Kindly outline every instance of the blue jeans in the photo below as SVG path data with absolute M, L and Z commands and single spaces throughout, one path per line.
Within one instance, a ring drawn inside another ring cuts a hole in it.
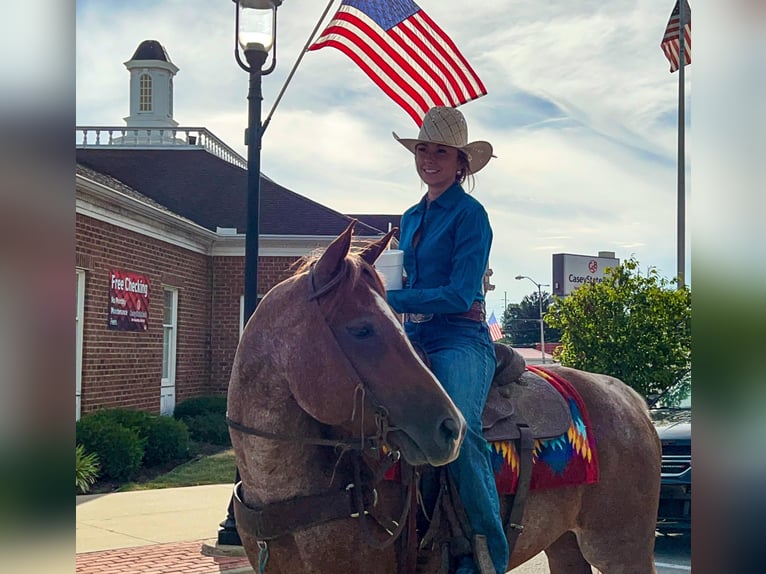
M 486 324 L 463 318 L 436 315 L 432 320 L 425 323 L 405 323 L 405 329 L 410 340 L 419 345 L 428 353 L 432 371 L 464 416 L 467 426 L 467 432 L 458 458 L 447 467 L 456 483 L 474 534 L 486 535 L 489 551 L 497 574 L 505 573 L 509 558 L 509 551 L 499 510 L 499 502 L 491 464 L 489 446 L 483 437 L 481 417 L 496 365 L 494 348 L 489 336 Z

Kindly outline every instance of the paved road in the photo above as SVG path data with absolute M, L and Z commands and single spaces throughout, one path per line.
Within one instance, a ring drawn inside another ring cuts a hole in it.
M 669 536 L 658 536 L 655 547 L 655 563 L 657 570 L 657 574 L 684 574 L 691 571 L 691 537 L 687 535 L 673 535 Z M 549 574 L 546 556 L 542 553 L 531 560 L 512 571 L 515 574 Z

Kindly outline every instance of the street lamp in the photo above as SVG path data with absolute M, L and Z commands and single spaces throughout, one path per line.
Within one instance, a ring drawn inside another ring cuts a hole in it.
M 276 63 L 276 13 L 283 0 L 233 0 L 236 5 L 235 34 L 235 57 L 239 66 L 249 74 L 248 111 L 248 127 L 245 133 L 245 140 L 248 148 L 247 213 L 245 260 L 244 323 L 248 320 L 257 306 L 258 280 L 259 205 L 260 195 L 260 157 L 263 126 L 261 122 L 262 84 L 262 76 L 267 75 L 274 70 Z M 269 53 L 273 49 L 271 64 L 267 69 L 263 68 Z M 240 52 L 243 52 L 247 63 L 243 62 Z
M 262 76 L 272 73 L 276 64 L 276 13 L 283 0 L 233 0 L 236 6 L 235 29 L 235 58 L 239 66 L 249 74 L 248 109 L 248 126 L 245 132 L 245 142 L 248 148 L 247 209 L 245 258 L 244 323 L 248 320 L 255 310 L 258 297 L 259 206 L 260 196 L 260 158 L 263 127 L 261 120 L 262 87 Z M 220 524 L 217 541 L 218 545 L 232 545 L 241 546 L 241 540 L 236 528 L 232 496 L 228 507 L 226 519 Z M 271 51 L 272 59 L 268 68 L 263 68 Z M 235 484 L 240 481 L 239 469 L 236 469 Z M 244 52 L 245 62 L 241 57 L 240 52 Z
M 541 353 L 542 363 L 545 364 L 545 349 L 544 332 L 543 313 L 542 294 L 541 287 L 545 286 L 549 286 L 549 284 L 540 284 L 528 276 L 518 275 L 514 278 L 517 280 L 527 279 L 537 286 L 538 292 L 540 331 Z

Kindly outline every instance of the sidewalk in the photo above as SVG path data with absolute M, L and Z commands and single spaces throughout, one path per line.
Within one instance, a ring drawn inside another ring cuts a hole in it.
M 76 574 L 83 574 L 129 574 L 249 574 L 253 572 L 240 547 L 215 548 L 219 523 L 225 519 L 233 485 L 207 485 L 203 486 L 78 496 L 76 500 Z M 203 548 L 208 555 L 202 555 Z

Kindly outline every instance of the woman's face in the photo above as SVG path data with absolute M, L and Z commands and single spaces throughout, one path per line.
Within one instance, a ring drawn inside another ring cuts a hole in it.
M 415 149 L 415 157 L 417 172 L 422 181 L 428 185 L 430 189 L 445 190 L 455 182 L 457 172 L 460 168 L 458 160 L 458 149 L 449 146 L 431 143 L 418 143 Z

